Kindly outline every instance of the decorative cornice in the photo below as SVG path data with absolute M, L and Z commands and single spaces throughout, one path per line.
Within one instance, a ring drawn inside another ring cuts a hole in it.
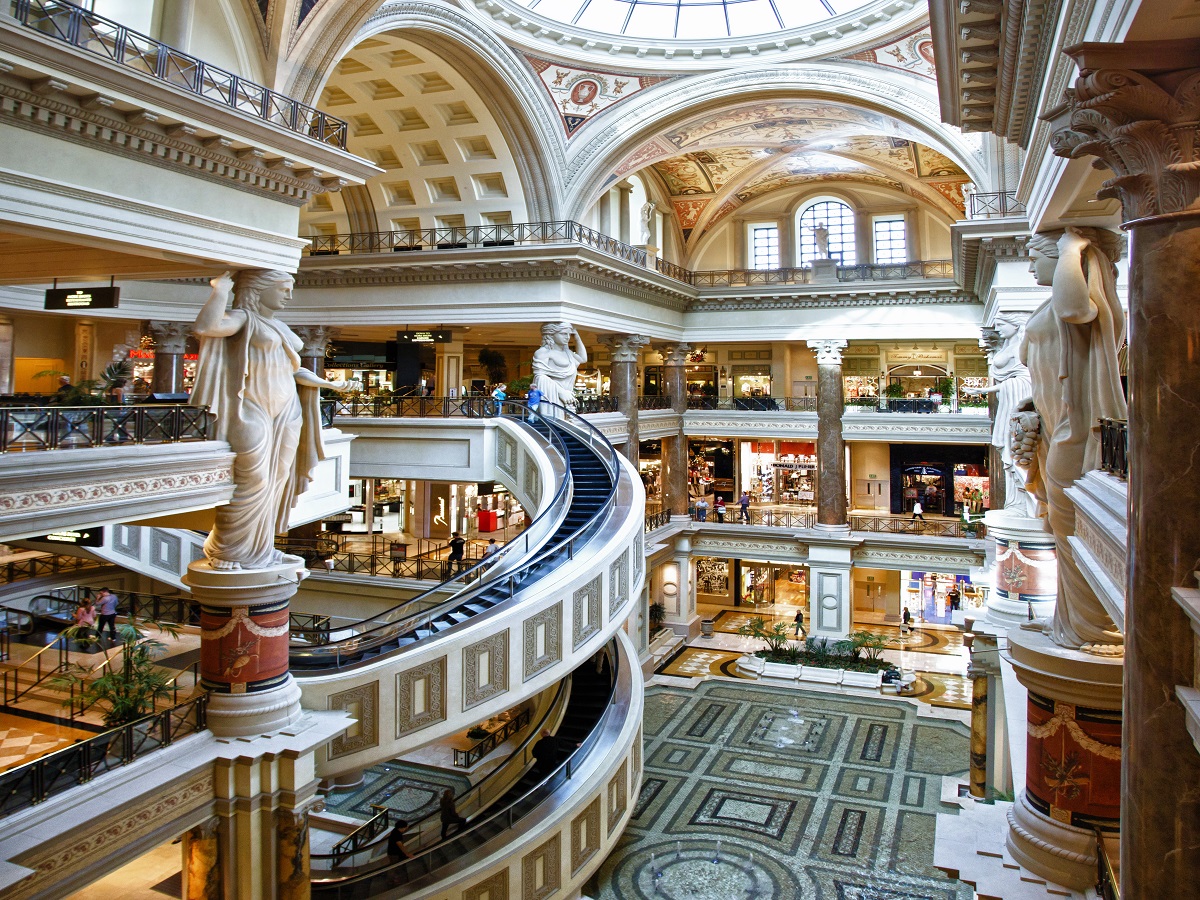
M 816 413 L 764 413 L 757 416 L 753 413 L 739 412 L 722 416 L 707 412 L 698 414 L 686 413 L 683 420 L 684 433 L 698 436 L 732 434 L 737 435 L 753 433 L 766 435 L 770 434 L 791 437 L 816 437 L 818 430 Z
M 1121 201 L 1124 221 L 1196 209 L 1200 191 L 1200 127 L 1200 40 L 1132 42 L 1122 44 L 1079 44 L 1064 51 L 1079 65 L 1080 73 L 1064 104 L 1045 116 L 1055 126 L 1051 144 L 1056 155 L 1072 159 L 1093 156 L 1114 174 L 1097 193 L 1098 198 Z
M 97 503 L 110 504 L 118 499 L 123 502 L 136 501 L 139 497 L 161 499 L 163 495 L 208 489 L 233 484 L 232 464 L 232 460 L 202 468 L 190 468 L 185 472 L 157 475 L 144 475 L 104 480 L 85 480 L 85 476 L 75 483 L 54 487 L 36 487 L 26 490 L 0 489 L 0 516 L 6 517 L 17 514 L 32 514 L 43 510 L 82 507 Z
M 858 565 L 881 564 L 888 568 L 905 567 L 916 567 L 938 569 L 957 569 L 963 571 L 973 567 L 978 567 L 984 565 L 984 553 L 966 549 L 958 551 L 947 548 L 931 549 L 927 546 L 909 550 L 889 549 L 865 543 L 851 551 L 853 562 Z

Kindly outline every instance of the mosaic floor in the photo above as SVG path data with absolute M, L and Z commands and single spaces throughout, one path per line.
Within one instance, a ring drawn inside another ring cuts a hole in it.
M 962 655 L 961 631 L 956 628 L 952 629 L 917 628 L 908 634 L 902 635 L 898 626 L 856 623 L 854 629 L 882 635 L 891 640 L 890 649 L 951 655 Z M 723 610 L 714 617 L 714 630 L 722 633 L 738 634 L 741 627 L 760 615 L 751 611 Z M 777 616 L 765 612 L 761 614 L 768 628 L 776 622 L 784 622 L 791 628 L 794 619 L 791 615 Z
M 916 671 L 917 678 L 907 695 L 933 706 L 968 710 L 972 709 L 972 684 L 970 679 L 961 676 L 921 671 Z
M 28 762 L 46 754 L 94 736 L 94 732 L 62 725 L 57 725 L 21 717 L 0 713 L 0 772 Z
M 649 686 L 644 717 L 645 776 L 630 826 L 586 893 L 601 900 L 656 898 L 713 900 L 970 900 L 971 890 L 932 868 L 933 836 L 942 776 L 964 772 L 967 762 L 969 730 L 959 722 L 919 719 L 911 704 L 721 682 L 705 682 L 691 692 L 663 686 Z
M 658 674 L 686 677 L 701 677 L 707 675 L 720 675 L 732 677 L 745 678 L 737 671 L 736 664 L 742 653 L 686 647 L 675 653 L 654 671 Z
M 325 805 L 329 811 L 366 820 L 376 814 L 371 806 L 385 806 L 400 813 L 410 821 L 416 821 L 438 810 L 438 799 L 443 789 L 451 787 L 457 795 L 470 787 L 470 780 L 464 775 L 405 763 L 389 762 L 365 769 L 363 784 L 352 791 L 327 795 Z

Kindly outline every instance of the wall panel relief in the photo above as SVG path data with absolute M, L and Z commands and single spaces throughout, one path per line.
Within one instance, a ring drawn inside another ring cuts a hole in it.
M 598 574 L 594 579 L 575 591 L 573 597 L 573 648 L 577 649 L 601 629 L 601 611 L 602 577 Z
M 508 690 L 508 659 L 509 629 L 504 630 L 463 649 L 463 709 L 468 709 Z
M 443 657 L 435 661 L 397 674 L 396 738 L 401 737 L 446 719 L 446 659 Z
M 601 836 L 600 828 L 601 806 L 600 797 L 597 796 L 583 811 L 572 820 L 571 826 L 570 865 L 571 875 L 575 876 L 586 863 L 593 858 L 600 848 Z
M 379 681 L 369 683 L 330 695 L 328 702 L 330 710 L 345 710 L 358 721 L 329 743 L 328 759 L 334 759 L 378 746 L 379 742 Z
M 522 860 L 522 900 L 543 900 L 554 895 L 561 887 L 561 840 L 559 834 L 555 834 L 552 838 L 524 856 Z
M 509 871 L 507 868 L 463 891 L 461 900 L 509 900 Z
M 629 569 L 628 561 L 629 557 L 627 550 L 609 566 L 609 617 L 614 616 L 629 596 L 628 575 Z
M 541 502 L 541 483 L 538 468 L 532 456 L 525 454 L 523 463 L 524 471 L 524 490 L 528 497 L 531 506 L 535 506 Z
M 562 606 L 561 602 L 532 616 L 523 622 L 523 651 L 524 673 L 523 680 L 527 681 L 535 675 L 562 660 Z
M 610 781 L 608 787 L 608 804 L 607 835 L 611 837 L 627 809 L 628 797 L 627 783 L 628 777 L 628 760 L 624 760 L 614 777 Z
M 499 431 L 497 443 L 497 467 L 515 480 L 517 476 L 518 456 L 517 440 L 503 431 Z

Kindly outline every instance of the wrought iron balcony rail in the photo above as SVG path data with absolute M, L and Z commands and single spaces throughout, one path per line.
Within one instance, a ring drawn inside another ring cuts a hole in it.
M 671 514 L 670 509 L 665 509 L 660 511 L 652 513 L 647 513 L 645 517 L 645 532 L 647 533 L 670 524 Z
M 985 218 L 1019 216 L 1027 215 L 1026 206 L 1018 200 L 1014 191 L 1005 192 L 975 193 L 971 195 L 970 209 L 969 214 L 971 218 Z
M 108 772 L 116 770 L 153 751 L 169 745 L 180 738 L 206 730 L 207 693 L 193 699 L 49 754 L 34 761 L 0 773 L 0 817 L 7 816 L 44 801 L 55 795 L 85 783 Z
M 247 79 L 213 65 L 65 0 L 8 0 L 8 7 L 16 20 L 41 34 L 138 71 L 153 78 L 322 143 L 346 149 L 348 126 L 346 122 Z
M 640 395 L 638 398 L 638 409 L 642 411 L 667 410 L 672 410 L 670 398 L 664 395 Z
M 573 221 L 551 221 L 530 223 L 372 232 L 311 236 L 307 256 L 420 251 L 454 250 L 572 243 L 582 245 L 656 272 L 672 279 L 698 288 L 812 284 L 812 270 L 807 267 L 762 270 L 742 269 L 693 271 L 657 257 L 651 262 L 646 250 L 625 243 Z M 840 265 L 837 270 L 838 282 L 883 281 L 914 279 L 952 279 L 954 274 L 952 260 L 931 260 L 889 264 Z
M 817 408 L 817 401 L 815 397 L 785 397 L 781 398 L 763 397 L 688 397 L 687 408 L 691 410 L 722 410 L 746 412 L 815 412 Z
M 100 560 L 73 556 L 53 555 L 52 556 L 34 557 L 8 562 L 0 565 L 0 584 L 9 584 L 19 580 L 43 577 L 85 569 L 109 567 L 110 563 Z
M 599 413 L 614 412 L 618 411 L 616 398 L 610 395 L 596 395 L 598 396 L 576 397 L 576 413 L 580 415 Z
M 740 506 L 736 503 L 727 503 L 723 515 L 718 514 L 714 506 L 710 503 L 702 519 L 694 504 L 689 505 L 689 514 L 694 521 L 709 524 L 733 524 L 800 529 L 815 527 L 817 513 L 813 509 L 801 507 L 790 508 L 786 507 L 750 507 L 743 516 Z
M 893 516 L 873 516 L 851 515 L 849 524 L 852 531 L 972 539 L 986 537 L 986 526 L 981 522 L 966 523 L 959 519 L 941 519 L 919 520 L 911 517 Z
M 528 726 L 532 716 L 532 709 L 524 708 L 514 717 L 476 743 L 468 750 L 453 749 L 453 766 L 461 768 L 471 768 L 499 746 Z
M 138 405 L 133 406 L 59 407 L 18 407 L 0 408 L 0 452 L 14 452 L 118 446 L 128 444 L 150 444 L 208 440 L 210 419 L 207 409 L 181 405 Z
M 1126 420 L 1107 418 L 1100 418 L 1101 466 L 1102 470 L 1118 477 L 1123 481 L 1128 478 L 1128 425 Z

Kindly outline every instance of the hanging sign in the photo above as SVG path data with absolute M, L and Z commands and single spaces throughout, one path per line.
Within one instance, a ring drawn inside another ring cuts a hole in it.
M 46 289 L 44 307 L 48 310 L 106 309 L 118 308 L 120 288 L 115 286 L 105 286 L 69 289 Z
M 65 530 L 36 537 L 24 539 L 30 542 L 57 544 L 65 544 L 84 547 L 102 547 L 104 543 L 104 527 Z
M 397 331 L 397 343 L 406 343 L 423 344 L 434 343 L 447 343 L 452 342 L 452 332 L 448 330 L 427 330 L 423 331 Z

